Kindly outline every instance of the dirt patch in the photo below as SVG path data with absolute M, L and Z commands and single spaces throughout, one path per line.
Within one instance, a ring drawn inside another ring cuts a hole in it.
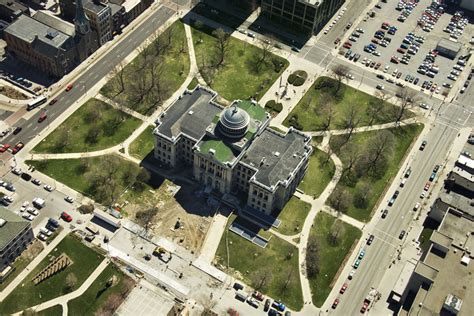
M 33 260 L 44 248 L 43 244 L 38 240 L 36 238 L 29 247 L 22 253 L 21 257 L 23 257 L 29 261 Z
M 0 94 L 4 95 L 9 98 L 14 99 L 20 100 L 24 100 L 28 99 L 28 96 L 27 96 L 21 92 L 14 88 L 7 86 L 0 86 Z
M 164 180 L 157 189 L 144 192 L 140 198 L 140 203 L 129 203 L 123 208 L 130 219 L 134 219 L 137 212 L 145 208 L 154 207 L 158 207 L 158 212 L 152 221 L 151 230 L 157 235 L 165 237 L 181 245 L 187 249 L 197 253 L 200 250 L 216 208 L 216 207 L 208 205 L 207 200 L 201 196 L 200 191 L 202 188 L 196 185 L 182 184 L 178 185 L 168 180 Z M 179 221 L 179 227 L 176 225 Z

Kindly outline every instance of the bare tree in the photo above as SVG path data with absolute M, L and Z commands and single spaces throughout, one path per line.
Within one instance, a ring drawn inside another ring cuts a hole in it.
M 73 274 L 72 272 L 67 275 L 65 280 L 64 291 L 67 293 L 69 293 L 73 291 L 75 286 L 76 286 L 78 281 L 77 278 L 74 273 Z
M 380 119 L 381 114 L 383 113 L 384 107 L 385 102 L 389 99 L 390 99 L 391 95 L 387 93 L 383 90 L 377 90 L 375 94 L 376 99 L 371 100 L 369 103 L 367 110 L 367 114 L 369 115 L 370 119 L 368 123 L 369 126 L 373 126 L 372 125 L 375 121 Z
M 229 34 L 225 32 L 222 28 L 218 28 L 212 32 L 213 36 L 217 39 L 216 43 L 217 55 L 216 67 L 220 66 L 224 63 L 225 59 L 229 46 Z
M 357 185 L 353 200 L 355 206 L 361 209 L 367 208 L 369 200 L 372 194 L 372 184 L 364 181 Z
M 328 243 L 333 246 L 337 246 L 340 242 L 341 238 L 344 234 L 345 230 L 345 228 L 342 221 L 338 219 L 337 218 L 331 226 L 330 231 L 330 232 L 328 236 Z
M 340 64 L 335 64 L 337 65 L 333 66 L 331 70 L 333 74 L 335 79 L 337 80 L 337 84 L 335 93 L 337 94 L 339 91 L 342 85 L 342 80 L 347 79 L 350 73 L 350 69 L 348 66 Z
M 329 199 L 329 204 L 337 211 L 343 213 L 345 213 L 350 204 L 350 196 L 346 189 L 344 189 L 340 187 L 336 187 L 336 188 L 331 195 Z
M 285 280 L 281 285 L 281 286 L 280 290 L 282 294 L 288 293 L 287 292 L 294 279 L 293 274 L 293 268 L 290 266 L 288 266 L 284 274 L 285 276 Z
M 357 162 L 360 157 L 359 146 L 356 144 L 347 144 L 347 145 L 344 149 L 346 158 L 346 162 L 343 171 L 343 173 L 351 173 L 356 165 Z
M 142 210 L 136 213 L 135 218 L 138 224 L 142 226 L 145 230 L 146 231 L 148 231 L 150 227 L 153 223 L 153 219 L 158 213 L 158 208 L 154 206 L 148 208 L 144 210 Z
M 368 151 L 369 149 L 368 158 L 368 168 L 376 173 L 379 171 L 379 163 L 384 160 L 385 156 L 389 154 L 393 150 L 394 142 L 394 137 L 391 132 L 386 130 L 382 130 L 375 135 L 369 143 Z
M 305 260 L 307 277 L 312 278 L 316 277 L 319 273 L 320 269 L 320 256 L 319 251 L 320 247 L 317 238 L 314 236 L 310 236 L 308 239 L 308 244 L 307 244 Z
M 403 117 L 406 111 L 407 110 L 416 103 L 418 98 L 417 96 L 417 92 L 413 90 L 409 90 L 405 87 L 400 87 L 397 91 L 396 96 L 399 102 L 399 107 L 395 109 L 395 123 L 399 123 Z
M 258 73 L 262 65 L 267 63 L 269 58 L 271 57 L 273 50 L 273 45 L 271 41 L 267 40 L 260 42 L 260 55 L 256 63 L 256 69 Z
M 260 290 L 270 283 L 273 275 L 270 267 L 268 265 L 267 267 L 263 267 L 260 269 L 255 270 L 252 274 L 252 284 L 256 290 Z
M 350 107 L 349 111 L 347 111 L 344 117 L 342 123 L 342 127 L 348 132 L 345 134 L 346 142 L 350 139 L 353 134 L 354 131 L 358 126 L 361 120 L 361 116 L 360 116 L 356 107 L 353 103 Z
M 118 95 L 125 91 L 125 66 L 123 62 L 124 61 L 121 62 L 115 66 L 112 72 L 112 81 L 113 79 L 112 85 L 114 89 L 114 95 Z

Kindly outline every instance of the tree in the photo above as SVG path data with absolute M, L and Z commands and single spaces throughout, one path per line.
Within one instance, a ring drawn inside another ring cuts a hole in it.
M 403 117 L 406 111 L 407 110 L 416 103 L 418 99 L 417 92 L 413 90 L 409 90 L 405 87 L 400 87 L 397 91 L 396 96 L 399 102 L 399 107 L 395 107 L 394 109 L 395 123 L 399 123 Z
M 337 211 L 343 213 L 345 213 L 350 204 L 350 196 L 346 189 L 340 187 L 336 187 L 336 188 L 331 195 L 329 199 L 329 203 L 331 207 L 332 207 Z
M 376 99 L 371 100 L 368 105 L 367 112 L 370 118 L 368 125 L 371 126 L 375 122 L 373 121 L 379 120 L 384 108 L 384 105 L 387 100 L 390 99 L 391 95 L 385 92 L 385 90 L 376 90 L 375 95 Z
M 122 61 L 114 67 L 114 68 L 111 75 L 112 75 L 112 81 L 113 79 L 112 85 L 113 86 L 115 95 L 118 95 L 125 91 L 125 65 L 123 61 Z
M 336 94 L 338 93 L 342 85 L 342 81 L 343 79 L 347 79 L 350 73 L 350 69 L 348 66 L 340 64 L 335 64 L 337 65 L 333 66 L 331 70 L 337 82 L 335 93 Z
M 375 176 L 379 170 L 383 170 L 383 168 L 380 168 L 380 163 L 384 161 L 387 155 L 393 150 L 394 144 L 394 136 L 390 131 L 386 130 L 382 130 L 376 134 L 371 139 L 369 143 L 368 150 L 368 169 L 372 171 Z
M 288 290 L 290 286 L 293 282 L 294 281 L 293 272 L 293 268 L 290 266 L 288 266 L 285 271 L 284 276 L 285 274 L 285 281 L 281 284 L 280 291 L 283 294 L 287 293 Z
M 146 184 L 147 184 L 151 177 L 151 176 L 148 170 L 142 167 L 136 176 L 136 181 L 134 185 L 134 189 L 140 191 L 144 189 Z
M 272 273 L 271 268 L 268 266 L 255 270 L 252 274 L 252 283 L 253 287 L 257 290 L 261 290 L 261 289 L 266 287 L 271 281 L 273 276 Z
M 354 131 L 358 126 L 361 120 L 361 116 L 360 116 L 356 107 L 353 103 L 350 107 L 349 111 L 347 111 L 342 121 L 342 127 L 347 131 L 344 144 L 349 141 L 349 140 L 353 134 Z
M 92 126 L 88 131 L 85 139 L 87 143 L 92 144 L 96 144 L 98 141 L 99 136 L 101 132 L 99 128 L 96 126 Z
M 321 116 L 323 117 L 323 121 L 321 125 L 321 130 L 325 132 L 329 130 L 336 114 L 332 101 L 333 99 L 332 97 L 324 100 L 328 100 L 327 101 L 320 104 L 323 104 L 323 110 Z M 329 94 L 322 94 L 325 95 L 329 96 Z
M 256 71 L 259 72 L 262 65 L 267 63 L 268 62 L 268 58 L 271 57 L 273 49 L 273 45 L 271 41 L 266 40 L 260 42 L 260 55 L 256 62 Z
M 136 213 L 135 218 L 138 224 L 142 226 L 145 230 L 146 231 L 148 231 L 152 223 L 153 218 L 157 215 L 158 211 L 158 207 L 153 206 L 148 208 L 144 210 L 142 210 Z
M 69 293 L 73 291 L 75 286 L 76 286 L 78 281 L 77 278 L 74 273 L 70 273 L 66 276 L 64 289 L 66 293 Z
M 93 122 L 97 122 L 98 121 L 102 118 L 102 114 L 101 109 L 100 109 L 97 107 L 93 107 L 88 111 L 84 117 L 84 123 L 89 124 Z
M 221 66 L 224 62 L 229 46 L 229 34 L 225 32 L 222 28 L 218 28 L 212 32 L 212 35 L 217 39 L 216 44 L 217 56 L 216 65 L 214 66 L 218 67 Z
M 347 145 L 344 149 L 346 158 L 346 162 L 343 171 L 343 173 L 350 173 L 353 171 L 360 156 L 359 147 L 357 144 L 347 144 Z
M 320 269 L 320 262 L 319 251 L 320 247 L 317 238 L 314 236 L 310 236 L 308 240 L 305 259 L 306 268 L 307 276 L 308 278 L 312 278 L 316 277 L 319 273 Z
M 99 162 L 90 170 L 86 176 L 97 200 L 105 204 L 112 204 L 115 198 L 120 192 L 121 187 L 116 176 L 121 168 L 121 160 L 116 156 L 108 155 L 101 157 Z
M 58 139 L 56 143 L 56 149 L 62 149 L 70 145 L 70 130 L 65 128 L 62 128 L 62 132 L 59 135 Z
M 356 207 L 362 209 L 367 208 L 370 197 L 372 193 L 372 187 L 369 183 L 364 181 L 357 185 L 353 200 Z
M 331 226 L 330 231 L 328 237 L 328 242 L 330 245 L 335 246 L 339 245 L 342 236 L 344 235 L 345 229 L 344 225 L 342 221 L 338 219 L 337 218 Z

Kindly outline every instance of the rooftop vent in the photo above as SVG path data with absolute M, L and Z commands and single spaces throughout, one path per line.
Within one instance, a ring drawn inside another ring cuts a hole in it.
M 50 27 L 47 31 L 46 37 L 50 39 L 54 39 L 58 34 L 59 36 L 59 32 L 56 30 L 51 28 Z
M 194 113 L 191 109 L 188 113 L 190 115 L 192 115 Z
M 274 152 L 274 156 L 279 157 L 280 155 L 280 153 L 278 152 Z
M 211 149 L 213 148 L 209 149 L 209 153 L 212 155 L 215 155 L 216 152 L 215 149 Z
M 0 218 L 0 227 L 3 227 L 6 223 L 8 221 L 4 220 L 6 219 Z

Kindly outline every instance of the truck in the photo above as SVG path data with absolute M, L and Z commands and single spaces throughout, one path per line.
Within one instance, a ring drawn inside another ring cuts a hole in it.
M 157 256 L 159 259 L 165 263 L 167 263 L 171 260 L 172 256 L 170 252 L 165 249 L 165 248 L 159 246 L 157 247 L 156 247 L 153 253 L 153 255 Z
M 45 200 L 42 199 L 38 197 L 37 197 L 33 199 L 32 203 L 35 207 L 39 209 L 43 208 L 46 204 Z
M 364 300 L 360 311 L 363 315 L 367 310 L 369 310 L 371 306 L 380 296 L 380 295 L 376 289 L 372 287 L 367 295 Z

